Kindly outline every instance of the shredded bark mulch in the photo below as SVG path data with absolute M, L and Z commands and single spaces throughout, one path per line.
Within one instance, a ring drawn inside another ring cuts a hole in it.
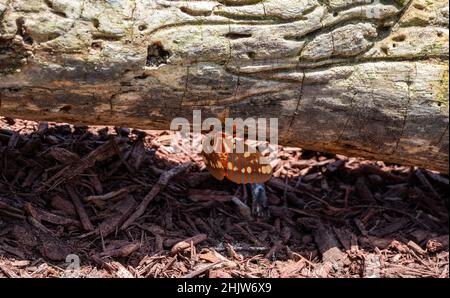
M 267 183 L 270 216 L 266 218 L 254 218 L 245 202 L 249 199 L 249 191 L 243 187 L 227 181 L 216 181 L 205 169 L 201 157 L 187 153 L 175 153 L 170 145 L 173 134 L 167 131 L 141 131 L 124 128 L 71 126 L 66 124 L 42 123 L 0 117 L 0 277 L 48 277 L 69 276 L 92 277 L 449 277 L 449 236 L 448 217 L 449 181 L 448 176 L 427 170 L 293 148 L 280 147 L 273 178 Z

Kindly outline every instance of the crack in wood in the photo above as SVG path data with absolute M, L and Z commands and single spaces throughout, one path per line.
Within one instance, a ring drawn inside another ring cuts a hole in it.
M 449 129 L 448 125 L 438 139 L 438 141 L 432 144 L 434 145 L 432 146 L 439 147 L 443 141 L 445 136 L 447 133 Z
M 137 7 L 137 3 L 136 0 L 132 0 L 133 2 L 131 14 L 131 25 L 130 29 L 131 33 L 130 32 L 131 38 L 133 41 L 134 39 L 134 33 L 136 21 L 135 16 L 136 11 Z
M 237 96 L 240 84 L 240 73 L 239 75 L 238 73 L 237 78 L 234 94 L 234 101 L 236 101 Z
M 183 95 L 181 100 L 181 104 L 182 106 L 184 105 L 184 101 L 185 101 L 188 90 L 189 74 L 190 70 L 190 66 L 188 65 L 186 68 L 186 76 L 184 90 Z
M 218 0 L 219 3 L 226 6 L 232 6 L 230 7 L 237 6 L 244 6 L 257 4 L 262 2 L 266 0 L 263 0 L 224 0 Z
M 351 112 L 351 113 L 348 118 L 347 118 L 345 123 L 336 141 L 337 145 L 338 144 L 340 143 L 345 132 L 347 128 L 350 121 L 354 116 L 353 112 Z M 354 100 L 357 94 L 356 90 L 353 94 L 353 95 L 351 98 L 349 106 L 349 110 L 353 111 L 353 108 Z
M 295 110 L 290 120 L 287 131 L 288 135 L 290 133 L 294 122 L 297 116 L 300 106 L 302 99 L 304 87 L 304 83 L 306 75 L 305 70 L 303 70 L 303 75 L 300 88 L 299 95 L 296 106 Z
M 232 48 L 231 41 L 232 40 L 228 39 L 229 55 L 229 61 L 233 60 L 232 59 Z M 229 20 L 228 25 L 228 30 L 229 30 L 228 34 L 231 34 L 232 30 L 231 29 L 231 25 Z
M 411 99 L 411 86 L 413 82 L 410 73 L 406 82 L 407 86 L 407 91 L 408 95 L 405 109 L 403 117 L 402 128 L 401 126 L 400 134 L 396 142 L 395 146 L 393 150 L 389 155 L 393 155 L 397 152 L 400 145 L 400 143 L 404 135 L 410 111 Z M 417 64 L 415 64 L 415 73 L 414 77 L 417 78 Z

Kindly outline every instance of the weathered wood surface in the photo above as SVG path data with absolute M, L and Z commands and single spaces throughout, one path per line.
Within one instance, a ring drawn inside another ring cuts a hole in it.
M 384 1 L 348 0 L 231 0 L 207 1 L 118 0 L 0 0 L 0 114 L 39 120 L 51 120 L 77 123 L 122 125 L 144 128 L 167 128 L 173 117 L 192 117 L 192 110 L 202 108 L 204 116 L 235 117 L 280 117 L 280 144 L 351 154 L 425 167 L 448 172 L 448 0 L 406 0 Z

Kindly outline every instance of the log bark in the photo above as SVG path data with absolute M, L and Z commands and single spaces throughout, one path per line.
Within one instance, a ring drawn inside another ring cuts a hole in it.
M 448 0 L 405 0 L 385 1 L 347 0 L 239 0 L 195 1 L 133 0 L 0 0 L 0 114 L 37 120 L 61 121 L 75 123 L 120 125 L 140 128 L 167 129 L 173 117 L 192 118 L 192 109 L 201 109 L 204 117 L 279 117 L 281 144 L 359 156 L 425 167 L 448 173 L 448 53 Z

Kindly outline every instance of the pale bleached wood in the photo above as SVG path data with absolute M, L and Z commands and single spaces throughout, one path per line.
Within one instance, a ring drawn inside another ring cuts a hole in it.
M 342 0 L 240 0 L 203 1 L 124 0 L 0 0 L 0 114 L 37 120 L 50 120 L 76 123 L 121 125 L 142 128 L 167 128 L 174 117 L 192 118 L 192 109 L 202 109 L 204 117 L 278 117 L 280 121 L 280 143 L 413 165 L 448 172 L 448 2 L 443 0 L 384 1 Z

